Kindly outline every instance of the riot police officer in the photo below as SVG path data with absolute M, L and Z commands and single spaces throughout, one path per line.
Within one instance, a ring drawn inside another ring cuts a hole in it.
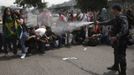
M 108 67 L 108 70 L 117 71 L 119 72 L 119 75 L 126 75 L 126 69 L 127 65 L 126 60 L 126 55 L 127 41 L 127 37 L 129 32 L 127 17 L 122 14 L 122 10 L 121 6 L 117 4 L 118 5 L 114 5 L 113 4 L 112 9 L 111 11 L 114 17 L 112 20 L 106 22 L 98 23 L 101 25 L 111 25 L 112 27 L 110 34 L 111 36 L 111 42 L 112 46 L 114 49 L 114 65 L 112 67 Z

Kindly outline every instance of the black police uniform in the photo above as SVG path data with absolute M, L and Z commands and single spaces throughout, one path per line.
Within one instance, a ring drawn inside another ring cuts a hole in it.
M 100 25 L 111 25 L 112 26 L 111 33 L 111 37 L 117 37 L 118 39 L 118 41 L 114 42 L 112 45 L 114 49 L 114 63 L 113 67 L 117 69 L 118 69 L 119 73 L 119 75 L 126 75 L 126 65 L 127 67 L 126 59 L 126 55 L 127 41 L 128 41 L 127 37 L 129 32 L 127 17 L 120 14 L 121 15 L 116 16 L 115 18 L 111 20 L 106 22 L 100 23 Z

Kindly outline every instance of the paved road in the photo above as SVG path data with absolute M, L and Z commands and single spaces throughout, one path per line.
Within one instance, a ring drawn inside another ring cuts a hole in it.
M 107 46 L 88 47 L 87 48 L 87 49 L 81 46 L 74 46 L 70 48 L 63 48 L 55 50 L 47 51 L 46 54 L 42 55 L 36 55 L 25 58 L 27 59 L 22 60 L 18 58 L 12 57 L 5 58 L 1 56 L 3 55 L 1 53 L 0 57 L 0 75 L 118 75 L 113 73 L 115 72 L 111 72 L 107 70 L 106 71 L 106 67 L 110 66 L 113 62 L 113 51 L 111 47 Z M 128 75 L 134 75 L 134 46 L 130 47 L 129 47 L 127 51 L 128 71 L 127 70 Z M 65 57 L 74 57 L 79 58 L 76 60 L 63 60 L 61 59 Z

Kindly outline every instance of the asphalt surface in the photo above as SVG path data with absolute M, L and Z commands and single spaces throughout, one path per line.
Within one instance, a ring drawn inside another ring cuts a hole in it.
M 53 50 L 47 51 L 46 54 L 42 55 L 35 55 L 28 57 L 25 59 L 23 59 L 23 60 L 16 57 L 12 56 L 12 54 L 8 57 L 3 57 L 3 54 L 0 54 L 0 75 L 117 75 L 117 73 L 109 71 L 106 68 L 112 65 L 113 63 L 113 49 L 109 46 L 103 46 L 89 47 L 77 46 L 73 46 L 70 48 L 64 48 Z M 134 46 L 132 46 L 128 48 L 127 53 L 127 57 L 128 67 L 127 74 L 130 75 L 134 75 Z M 66 58 L 67 57 L 74 57 L 71 59 L 65 60 Z M 63 59 L 64 57 L 64 61 Z

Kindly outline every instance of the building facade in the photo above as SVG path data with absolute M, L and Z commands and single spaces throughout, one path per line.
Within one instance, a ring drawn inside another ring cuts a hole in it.
M 70 1 L 62 3 L 63 4 L 59 4 L 51 6 L 50 9 L 56 11 L 62 9 L 69 10 L 70 9 L 74 9 L 74 8 L 77 4 L 75 0 L 70 0 Z

